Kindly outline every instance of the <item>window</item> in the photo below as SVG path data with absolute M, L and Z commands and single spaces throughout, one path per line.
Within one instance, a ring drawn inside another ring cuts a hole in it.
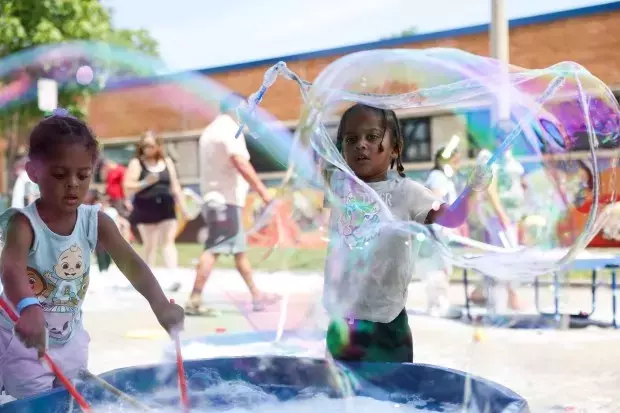
M 402 158 L 403 163 L 410 162 L 426 162 L 432 160 L 431 147 L 430 124 L 430 118 L 410 118 L 401 120 L 401 126 L 403 135 L 404 143 Z
M 199 161 L 198 137 L 174 141 L 169 141 L 165 143 L 166 154 L 174 161 L 178 176 L 180 180 L 189 179 L 197 179 L 199 176 Z
M 108 144 L 103 147 L 102 152 L 104 157 L 112 161 L 126 166 L 133 157 L 134 157 L 136 149 L 136 144 L 132 143 L 123 143 L 119 144 Z
M 187 179 L 193 180 L 198 178 L 199 171 L 198 166 L 199 165 L 198 142 L 197 138 L 189 138 L 176 141 L 165 141 L 164 143 L 166 154 L 174 161 L 180 180 Z M 105 158 L 117 163 L 127 166 L 130 160 L 135 156 L 136 150 L 136 143 L 119 143 L 117 144 L 107 144 L 103 146 L 102 153 Z
M 542 118 L 538 120 L 544 132 L 544 136 L 548 139 L 552 140 L 552 142 L 544 142 L 541 135 L 537 136 L 541 141 L 542 145 L 541 149 L 543 153 L 550 152 L 556 152 L 566 150 L 567 146 L 564 140 L 564 136 L 563 135 L 554 123 L 547 119 Z
M 292 138 L 283 134 L 279 134 L 267 135 L 263 137 L 257 138 L 247 131 L 245 135 L 247 148 L 250 155 L 250 161 L 257 173 L 285 171 L 288 161 L 288 156 L 290 149 Z
M 327 132 L 332 139 L 334 143 L 336 142 L 339 124 L 337 123 L 330 123 L 324 126 Z

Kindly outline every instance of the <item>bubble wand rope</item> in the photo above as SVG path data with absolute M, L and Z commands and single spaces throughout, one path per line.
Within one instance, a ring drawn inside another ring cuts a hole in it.
M 92 412 L 92 410 L 88 403 L 62 371 L 50 357 L 47 352 L 43 354 L 43 360 L 47 363 L 51 370 L 61 383 L 67 390 L 71 396 L 75 399 L 77 403 L 84 412 Z M 19 317 L 13 308 L 9 305 L 7 301 L 0 297 L 0 306 L 14 323 L 18 323 Z
M 250 96 L 247 102 L 248 114 L 251 116 L 256 108 L 261 102 L 266 92 L 275 82 L 279 75 L 283 76 L 288 79 L 296 81 L 298 83 L 305 102 L 306 100 L 306 88 L 312 84 L 303 80 L 286 66 L 286 62 L 280 61 L 266 71 L 263 78 L 263 82 L 259 90 Z M 241 123 L 235 137 L 238 138 L 242 132 L 245 124 Z
M 119 398 L 120 399 L 125 401 L 137 408 L 149 412 L 155 412 L 154 409 L 140 402 L 136 399 L 128 394 L 123 392 L 100 377 L 87 370 L 82 370 L 81 375 L 86 379 L 91 380 L 96 382 L 102 387 Z
M 184 365 L 182 355 L 179 334 L 178 336 L 178 332 L 174 332 L 170 335 L 172 335 L 175 345 L 177 366 L 178 378 L 180 393 L 181 402 L 183 409 L 185 413 L 190 413 L 190 404 L 188 394 L 187 383 L 185 375 Z M 169 301 L 174 305 L 174 298 Z

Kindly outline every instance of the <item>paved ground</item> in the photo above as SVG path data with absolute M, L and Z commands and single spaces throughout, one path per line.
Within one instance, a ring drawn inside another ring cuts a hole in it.
M 620 412 L 620 331 L 593 327 L 580 330 L 520 330 L 500 328 L 484 328 L 480 342 L 473 341 L 474 328 L 461 322 L 413 315 L 410 320 L 414 334 L 416 361 L 464 370 L 505 385 L 525 397 L 536 412 L 545 412 L 553 405 L 574 406 L 589 412 Z M 120 367 L 161 361 L 170 343 L 159 327 L 146 302 L 136 294 L 124 288 L 116 275 L 110 274 L 93 280 L 85 310 L 85 321 L 92 337 L 90 369 L 97 373 Z M 275 306 L 260 314 L 249 312 L 249 301 L 239 277 L 231 271 L 220 270 L 215 275 L 205 294 L 206 299 L 223 312 L 220 318 L 188 318 L 183 338 L 189 341 L 208 335 L 263 330 L 276 330 L 283 306 Z M 320 311 L 316 311 L 321 283 L 319 276 L 274 273 L 257 275 L 258 283 L 267 289 L 289 294 L 285 327 L 319 331 L 325 320 Z M 185 347 L 186 357 L 214 357 L 241 354 L 250 347 L 208 347 L 195 345 Z M 563 290 L 562 305 L 576 312 L 590 308 L 590 292 L 586 289 Z M 408 309 L 414 311 L 424 309 L 425 297 L 423 285 L 417 283 L 411 285 Z M 600 290 L 596 317 L 610 321 L 611 295 L 608 290 Z M 185 300 L 192 280 L 191 272 L 180 271 L 173 277 L 183 280 L 183 291 L 172 295 L 181 303 Z M 321 341 L 301 343 L 295 353 L 321 355 L 323 351 Z M 463 285 L 453 285 L 450 292 L 455 304 L 463 303 Z M 541 293 L 543 306 L 552 304 L 550 289 L 546 287 Z M 251 348 L 254 353 L 282 353 L 282 348 Z M 531 303 L 534 297 L 530 288 L 521 288 L 522 298 Z M 161 278 L 164 285 L 173 279 L 162 273 Z

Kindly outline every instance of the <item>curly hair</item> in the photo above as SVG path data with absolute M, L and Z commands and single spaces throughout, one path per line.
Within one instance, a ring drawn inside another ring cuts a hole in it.
M 87 151 L 91 152 L 93 159 L 93 163 L 99 156 L 99 145 L 95 135 L 86 123 L 72 116 L 68 115 L 68 112 L 64 111 L 59 114 L 54 114 L 43 119 L 34 127 L 30 134 L 28 157 L 33 160 L 42 160 L 54 155 L 57 151 L 58 147 L 65 145 L 82 144 Z
M 336 145 L 339 151 L 342 151 L 343 131 L 346 120 L 349 115 L 355 111 L 360 110 L 368 110 L 380 115 L 382 117 L 383 131 L 382 137 L 379 146 L 379 151 L 384 152 L 383 141 L 386 132 L 389 128 L 392 136 L 392 145 L 397 153 L 397 158 L 392 160 L 390 166 L 393 170 L 395 163 L 396 165 L 398 174 L 402 177 L 405 177 L 404 168 L 401 157 L 404 144 L 404 139 L 400 123 L 394 111 L 387 109 L 382 109 L 375 107 L 362 104 L 356 104 L 346 110 L 343 114 L 338 128 L 337 135 Z

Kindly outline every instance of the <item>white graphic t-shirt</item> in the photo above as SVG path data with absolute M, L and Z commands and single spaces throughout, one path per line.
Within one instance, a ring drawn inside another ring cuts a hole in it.
M 422 224 L 435 203 L 442 202 L 426 187 L 407 178 L 392 175 L 386 181 L 367 183 L 367 187 L 359 184 L 342 172 L 336 171 L 331 178 L 331 188 L 342 204 L 332 207 L 329 228 L 330 239 L 326 261 L 323 302 L 331 317 L 344 317 L 386 323 L 393 321 L 406 305 L 408 286 L 412 276 L 415 256 L 415 246 L 410 233 L 402 228 L 408 224 L 390 222 L 390 212 L 396 221 L 413 221 Z

